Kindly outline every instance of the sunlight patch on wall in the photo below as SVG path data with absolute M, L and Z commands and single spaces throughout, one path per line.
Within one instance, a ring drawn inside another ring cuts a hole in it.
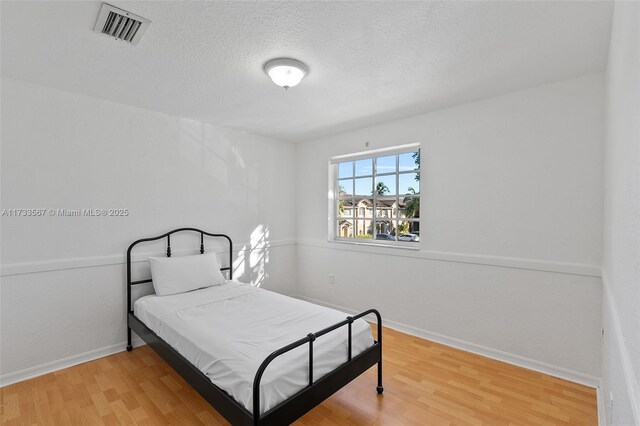
M 251 234 L 249 243 L 241 247 L 233 264 L 234 277 L 239 281 L 250 284 L 256 287 L 261 287 L 268 276 L 266 270 L 266 266 L 269 262 L 269 228 L 261 224 L 257 226 Z
M 213 125 L 195 120 L 180 118 L 178 121 L 178 148 L 179 156 L 185 160 L 191 165 L 202 171 L 224 185 L 228 184 L 228 178 L 229 172 L 228 159 L 229 155 L 232 150 L 231 143 L 228 138 L 224 135 Z

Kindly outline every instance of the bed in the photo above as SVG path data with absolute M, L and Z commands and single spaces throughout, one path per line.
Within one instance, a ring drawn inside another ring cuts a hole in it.
M 232 267 L 233 243 L 227 235 L 210 233 L 194 228 L 180 228 L 161 235 L 136 241 L 127 249 L 127 283 L 128 351 L 132 351 L 131 332 L 135 332 L 169 364 L 224 417 L 232 424 L 246 425 L 289 424 L 307 412 L 371 367 L 377 364 L 378 376 L 377 392 L 382 395 L 382 325 L 380 313 L 374 308 L 352 316 L 327 308 L 234 281 Z M 228 271 L 228 277 L 219 285 L 168 295 L 149 295 L 141 297 L 132 304 L 132 286 L 152 282 L 151 278 L 132 281 L 132 250 L 142 243 L 167 239 L 167 257 L 171 257 L 171 235 L 184 232 L 198 233 L 200 237 L 200 253 L 205 254 L 205 237 L 225 240 L 229 247 L 228 260 L 230 266 L 220 267 L 220 271 Z M 374 315 L 377 321 L 377 338 L 373 339 L 370 326 L 362 317 Z

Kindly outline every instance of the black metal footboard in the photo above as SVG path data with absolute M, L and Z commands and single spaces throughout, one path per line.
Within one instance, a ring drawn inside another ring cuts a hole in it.
M 383 391 L 382 380 L 382 321 L 380 313 L 373 308 L 356 315 L 348 317 L 342 321 L 296 341 L 275 351 L 266 358 L 257 370 L 253 385 L 253 408 L 254 424 L 289 424 L 323 401 L 372 366 L 378 364 L 377 392 L 381 395 Z M 279 356 L 305 344 L 309 344 L 309 381 L 308 386 L 270 410 L 260 416 L 260 382 L 263 374 L 270 363 Z M 315 339 L 346 325 L 348 329 L 348 359 L 346 363 L 316 381 L 313 380 L 313 347 Z M 377 321 L 377 339 L 371 347 L 354 357 L 352 353 L 352 325 L 354 321 L 369 314 L 375 314 Z

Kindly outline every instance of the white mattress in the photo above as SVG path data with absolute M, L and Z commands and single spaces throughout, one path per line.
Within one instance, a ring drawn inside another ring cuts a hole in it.
M 347 314 L 244 284 L 229 281 L 225 284 L 171 296 L 144 296 L 134 303 L 134 312 L 146 325 L 210 378 L 213 383 L 225 391 L 248 410 L 253 411 L 252 387 L 255 374 L 259 366 L 270 353 L 292 342 L 345 319 Z M 260 398 L 262 414 L 308 385 L 308 343 L 273 360 L 262 377 Z M 319 379 L 348 360 L 348 330 L 345 326 L 318 338 L 314 343 L 314 381 Z M 353 323 L 352 351 L 355 356 L 373 344 L 371 329 L 361 318 Z

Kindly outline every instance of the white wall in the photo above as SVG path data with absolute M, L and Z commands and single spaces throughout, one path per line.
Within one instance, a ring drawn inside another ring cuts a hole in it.
M 614 13 L 606 78 L 607 97 L 606 103 L 604 259 L 603 263 L 604 285 L 603 320 L 605 331 L 603 346 L 603 380 L 607 423 L 618 425 L 640 424 L 640 2 L 616 2 Z M 609 405 L 613 396 L 613 410 Z
M 134 239 L 186 224 L 230 233 L 241 250 L 235 261 L 239 277 L 279 291 L 355 310 L 375 305 L 394 326 L 471 350 L 590 383 L 599 378 L 600 278 L 602 191 L 603 75 L 591 75 L 293 146 L 289 144 L 192 121 L 11 80 L 2 79 L 2 208 L 129 208 L 128 218 L 80 218 L 74 217 L 2 218 L 1 349 L 3 383 L 121 349 L 125 337 L 123 249 Z M 366 140 L 375 148 L 413 142 L 423 142 L 423 214 L 421 251 L 411 251 L 338 245 L 326 242 L 327 206 L 317 202 L 327 196 L 327 160 L 332 156 L 362 150 Z M 290 194 L 297 210 L 277 208 L 283 194 Z M 329 287 L 326 277 L 334 272 L 337 284 Z
M 46 364 L 70 357 L 71 361 L 123 349 L 126 326 L 125 318 L 124 251 L 134 239 L 161 233 L 176 227 L 189 226 L 230 234 L 236 245 L 235 278 L 289 294 L 295 293 L 295 212 L 279 207 L 283 194 L 294 194 L 293 144 L 218 128 L 211 124 L 175 117 L 3 78 L 1 130 L 2 208 L 80 209 L 85 208 L 129 208 L 129 217 L 2 217 L 1 350 L 1 373 L 4 382 L 47 370 Z M 197 249 L 199 242 L 184 239 L 190 249 Z M 174 250 L 181 248 L 176 240 Z
M 418 334 L 487 354 L 595 384 L 600 374 L 601 246 L 603 161 L 602 156 L 604 83 L 602 74 L 595 74 L 300 144 L 296 150 L 297 184 L 298 292 L 302 297 L 354 309 L 378 306 L 386 320 Z M 422 214 L 420 251 L 363 247 L 327 242 L 327 207 L 315 200 L 327 199 L 328 181 L 327 163 L 331 156 L 362 151 L 369 140 L 372 149 L 415 142 L 422 142 Z M 327 274 L 335 273 L 335 285 L 328 284 Z

